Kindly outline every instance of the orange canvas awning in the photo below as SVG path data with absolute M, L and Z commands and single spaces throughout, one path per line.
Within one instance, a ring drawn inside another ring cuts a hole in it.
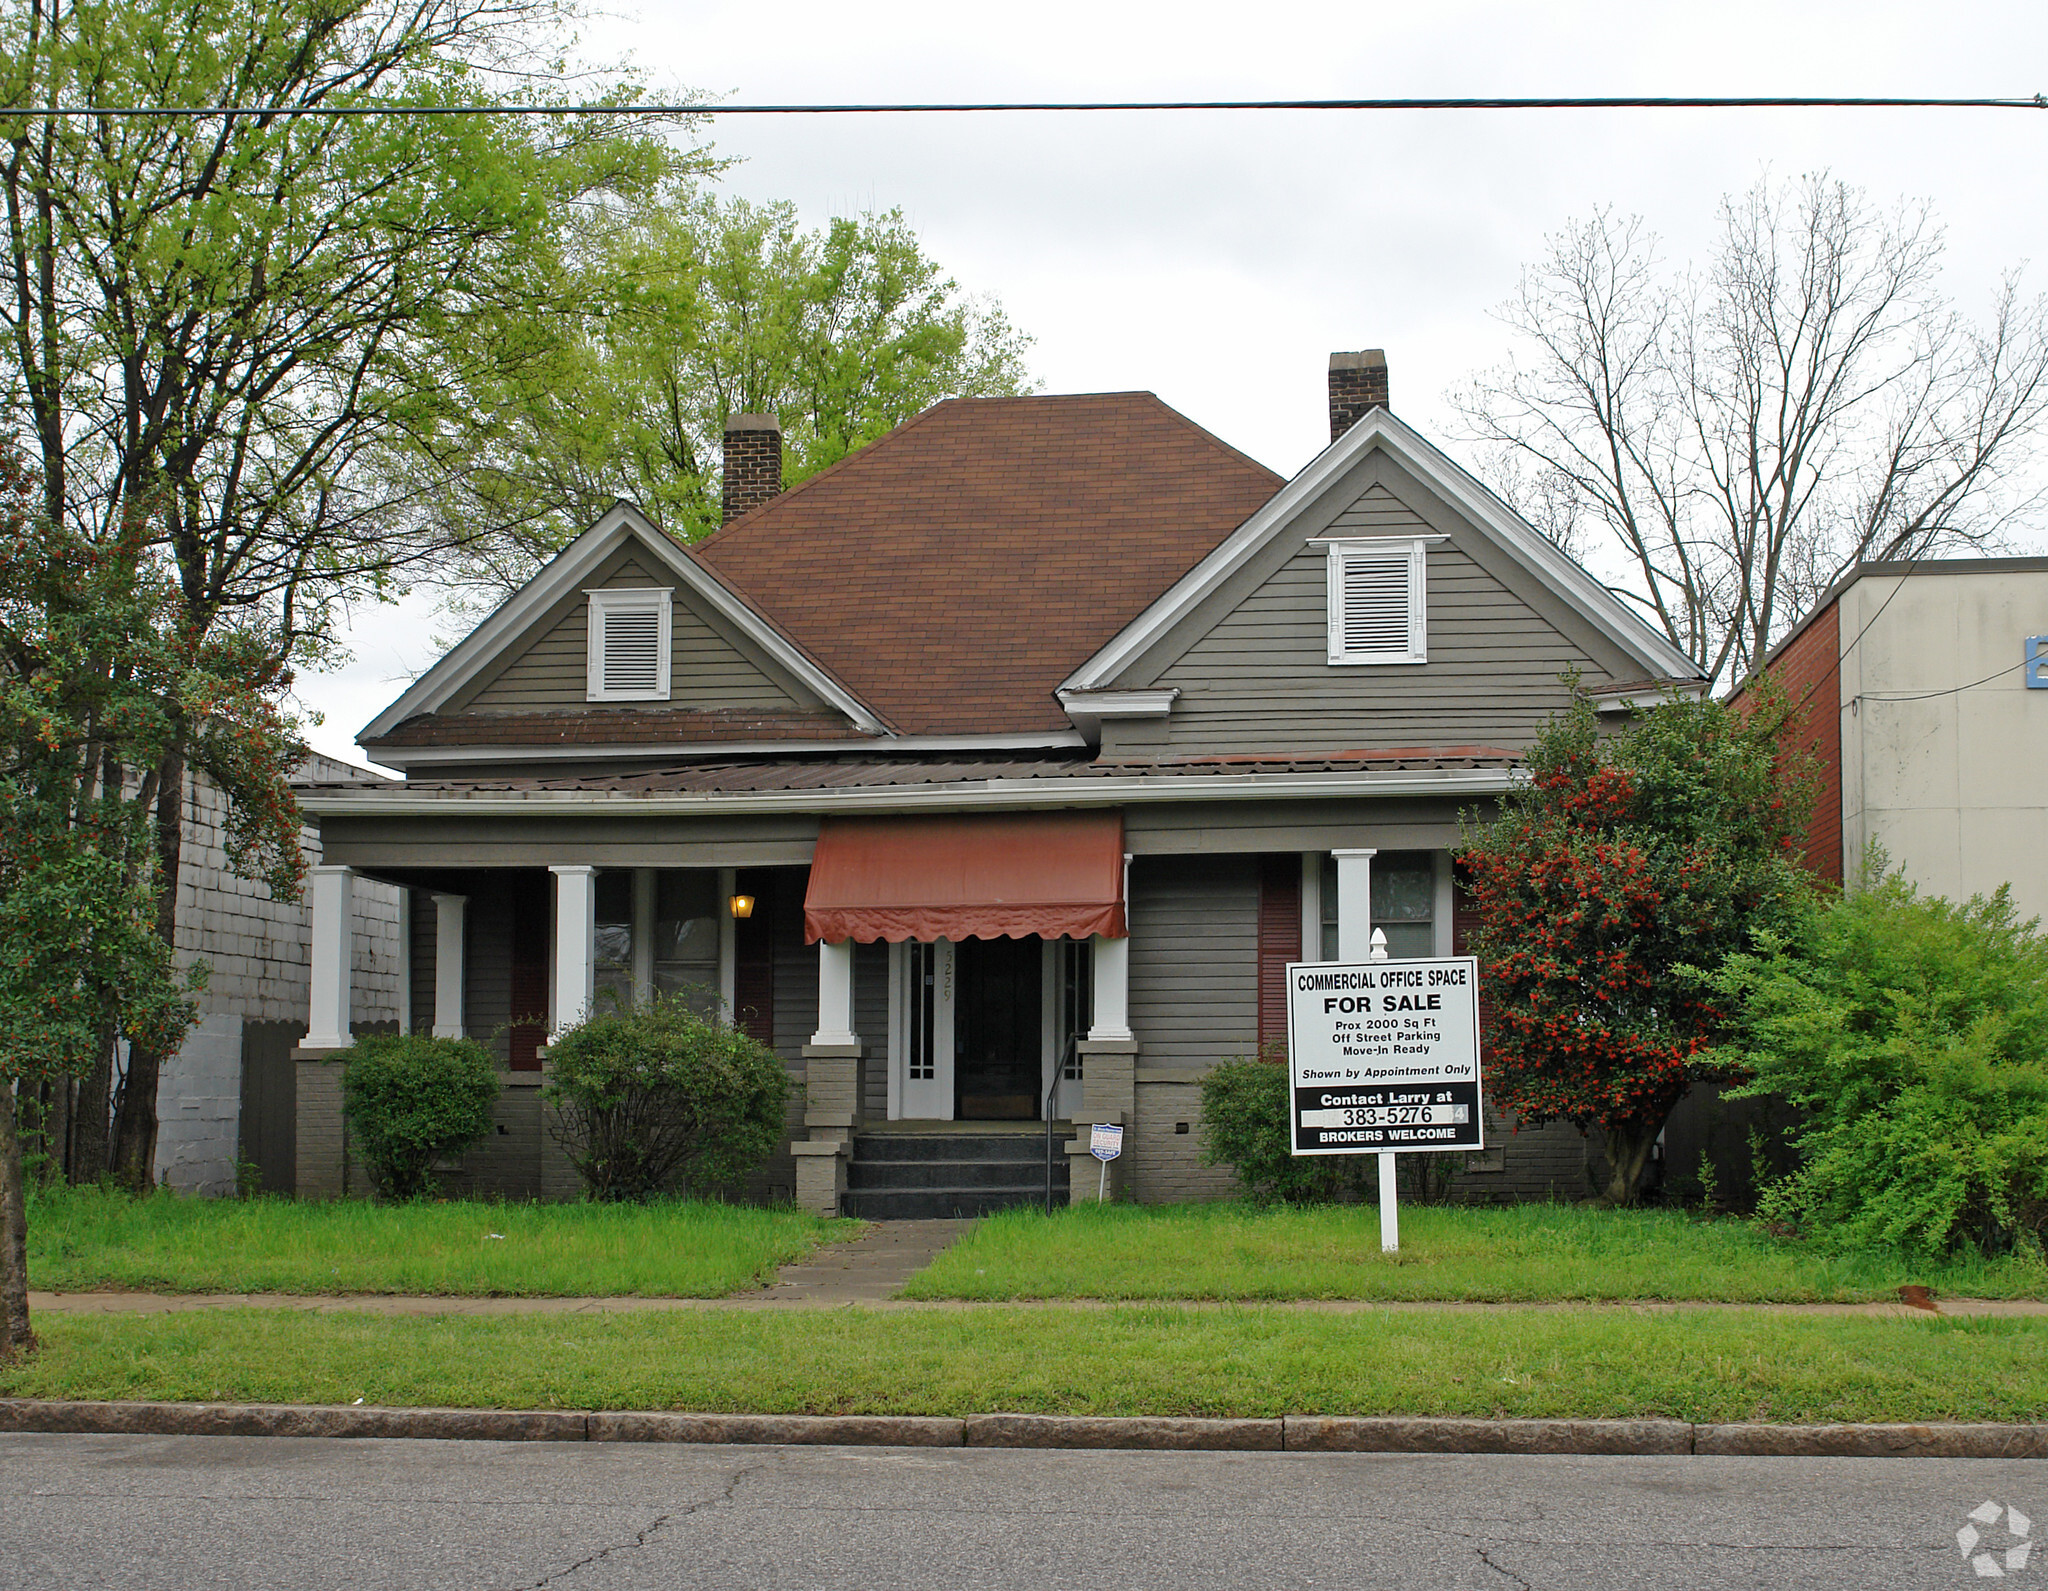
M 825 819 L 814 855 L 805 905 L 806 942 L 937 940 L 1125 935 L 1122 813 L 1118 811 Z

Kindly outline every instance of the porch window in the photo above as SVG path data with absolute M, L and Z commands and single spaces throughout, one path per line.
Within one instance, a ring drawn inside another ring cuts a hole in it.
M 595 1010 L 629 1007 L 634 1001 L 633 873 L 629 870 L 604 870 L 597 875 L 593 956 L 593 985 L 596 993 Z
M 593 981 L 599 1010 L 634 1006 L 642 989 L 665 995 L 681 994 L 707 1013 L 721 1005 L 720 914 L 723 904 L 715 870 L 649 870 L 605 869 L 597 875 L 593 955 Z
M 663 870 L 658 877 L 653 935 L 652 986 L 660 994 L 686 994 L 692 1002 L 713 1010 L 719 1001 L 720 907 L 716 873 L 708 870 Z
M 1426 851 L 1383 851 L 1372 858 L 1370 894 L 1372 927 L 1384 930 L 1390 959 L 1427 958 L 1435 954 L 1436 875 L 1434 853 Z M 1338 930 L 1337 869 L 1335 856 L 1324 856 L 1321 893 L 1322 942 L 1321 960 L 1337 960 Z

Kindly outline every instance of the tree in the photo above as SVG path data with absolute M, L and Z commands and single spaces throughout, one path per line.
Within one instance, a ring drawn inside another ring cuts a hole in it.
M 32 1345 L 27 1314 L 23 1144 L 18 1104 L 49 1100 L 48 1087 L 81 1074 L 102 1080 L 84 1118 L 83 1157 L 96 1171 L 105 1171 L 106 1078 L 119 1040 L 132 1056 L 173 1050 L 190 1028 L 205 968 L 179 973 L 163 925 L 165 885 L 152 830 L 156 780 L 168 745 L 181 736 L 189 763 L 210 773 L 230 796 L 230 854 L 239 868 L 289 899 L 304 871 L 287 772 L 303 752 L 278 704 L 284 682 L 262 653 L 229 630 L 196 645 L 176 622 L 181 596 L 169 578 L 145 576 L 133 545 L 96 541 L 41 516 L 42 485 L 17 467 L 0 471 L 0 1036 L 0 1358 Z
M 783 424 L 787 484 L 811 476 L 944 397 L 1009 395 L 1031 389 L 1022 358 L 1029 344 L 993 301 L 966 297 L 924 250 L 899 211 L 835 219 L 824 229 L 802 229 L 794 205 L 719 198 L 678 179 L 635 204 L 580 215 L 565 316 L 496 331 L 546 353 L 515 368 L 498 402 L 477 408 L 478 434 L 462 441 L 464 490 L 445 502 L 449 538 L 466 542 L 468 575 L 495 600 L 624 496 L 671 533 L 691 540 L 719 526 L 722 434 L 731 413 L 775 413 Z
M 369 105 L 544 104 L 552 31 L 568 18 L 560 0 L 29 0 L 0 13 L 0 100 L 17 108 L 247 107 L 216 116 L 17 116 L 0 120 L 0 402 L 39 482 L 43 518 L 170 601 L 155 619 L 185 670 L 231 656 L 225 677 L 268 690 L 331 644 L 336 605 L 381 594 L 405 569 L 436 554 L 432 468 L 478 392 L 523 355 L 472 330 L 555 282 L 564 209 L 646 186 L 676 161 L 665 144 L 615 117 L 324 116 L 315 111 Z M 172 942 L 188 767 L 214 728 L 206 693 L 161 696 L 165 731 L 149 763 L 118 761 L 104 788 L 154 805 L 159 932 Z M 135 1049 L 120 1102 L 115 1163 L 125 1181 L 146 1183 L 154 1150 L 157 1050 Z
M 1783 921 L 1810 886 L 1793 850 L 1808 802 L 1804 769 L 1784 766 L 1778 740 L 1788 707 L 1767 679 L 1744 714 L 1710 701 L 1669 700 L 1622 733 L 1605 739 L 1586 698 L 1541 733 L 1529 752 L 1529 781 L 1506 796 L 1500 816 L 1484 825 L 1468 818 L 1459 860 L 1480 923 L 1470 946 L 1479 963 L 1487 1079 L 1493 1100 L 1532 1126 L 1559 1119 L 1603 1132 L 1611 1172 L 1602 1198 L 1614 1204 L 1635 1203 L 1651 1148 L 1674 1106 L 1696 1079 L 1717 1074 L 1707 1054 L 1722 1035 L 1723 1013 L 1700 977 Z
M 1602 210 L 1558 233 L 1500 314 L 1518 341 L 1514 354 L 1452 396 L 1469 438 L 1484 447 L 1494 484 L 1561 546 L 1617 558 L 1629 573 L 1624 593 L 1713 679 L 1744 679 L 1837 577 L 1862 560 L 1902 560 L 1996 547 L 2038 504 L 2028 476 L 2048 406 L 2048 305 L 2021 297 L 2017 271 L 2005 277 L 1983 327 L 1960 317 L 1938 289 L 1943 239 L 1925 205 L 1879 214 L 1861 193 L 1822 174 L 1724 199 L 1713 252 L 1699 270 L 1669 274 L 1643 221 Z

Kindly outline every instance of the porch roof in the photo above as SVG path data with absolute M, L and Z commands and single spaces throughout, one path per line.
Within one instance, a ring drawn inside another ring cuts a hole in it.
M 478 814 L 491 809 L 531 811 L 629 807 L 635 810 L 897 810 L 984 806 L 1103 806 L 1154 801 L 1486 793 L 1504 791 L 1519 777 L 1520 755 L 1496 746 L 1452 746 L 1305 756 L 1217 756 L 1118 761 L 1052 756 L 995 760 L 833 757 L 678 764 L 654 770 L 566 778 L 514 775 L 484 779 L 410 780 L 376 788 L 315 783 L 297 785 L 303 807 L 314 815 L 445 811 Z

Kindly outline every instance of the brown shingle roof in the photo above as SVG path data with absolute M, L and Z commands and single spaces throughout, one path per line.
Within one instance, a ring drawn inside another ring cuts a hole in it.
M 860 452 L 737 520 L 691 551 L 897 729 L 907 734 L 1027 732 L 1071 727 L 1052 695 L 1056 685 L 1272 496 L 1282 480 L 1145 392 L 1082 396 L 952 400 L 939 404 Z

